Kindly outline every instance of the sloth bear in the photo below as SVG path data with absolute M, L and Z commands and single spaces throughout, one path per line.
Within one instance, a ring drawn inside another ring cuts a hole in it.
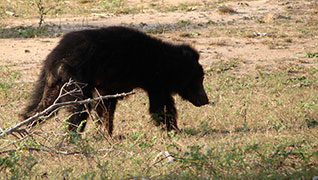
M 86 84 L 81 93 L 67 95 L 58 102 L 81 100 L 88 98 L 92 98 L 96 89 L 100 95 L 107 95 L 133 91 L 134 88 L 141 88 L 148 94 L 150 105 L 149 111 L 157 126 L 163 124 L 168 131 L 173 130 L 178 130 L 177 123 L 177 112 L 172 94 L 179 94 L 183 99 L 190 101 L 194 106 L 200 106 L 210 103 L 203 86 L 204 73 L 202 67 L 199 63 L 199 53 L 188 45 L 175 45 L 150 36 L 142 32 L 126 27 L 115 26 L 98 29 L 77 31 L 68 33 L 61 39 L 59 43 L 46 58 L 39 78 L 29 104 L 22 115 L 24 119 L 28 118 L 52 105 L 58 96 L 63 84 L 67 82 L 71 79 L 77 82 Z M 108 132 L 111 136 L 113 129 L 113 119 L 118 99 L 114 98 L 105 100 L 94 108 L 100 118 L 101 123 L 105 125 Z M 88 113 L 85 109 L 92 109 L 92 105 L 86 106 L 82 105 L 78 105 L 68 110 L 72 115 L 68 120 L 70 131 L 83 131 L 85 127 Z M 70 86 L 65 90 L 70 90 L 75 87 Z

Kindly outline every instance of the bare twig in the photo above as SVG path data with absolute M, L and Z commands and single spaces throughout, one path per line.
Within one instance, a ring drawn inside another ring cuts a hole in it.
M 85 152 L 77 151 L 60 151 L 54 150 L 47 148 L 42 148 L 30 147 L 26 147 L 25 151 L 26 150 L 31 151 L 39 151 L 58 154 L 65 155 L 70 155 L 85 154 Z M 20 149 L 7 149 L 9 150 L 0 151 L 0 154 L 3 154 L 15 152 L 19 150 Z M 96 151 L 100 153 L 103 152 L 109 152 L 107 153 L 114 151 L 118 151 L 112 147 L 111 149 L 101 149 Z M 125 151 L 121 151 L 119 152 L 123 152 Z
M 134 92 L 130 92 L 128 93 L 124 93 L 112 95 L 108 95 L 95 98 L 91 99 L 91 98 L 83 100 L 77 101 L 72 101 L 57 103 L 53 104 L 41 112 L 37 113 L 33 116 L 13 126 L 8 128 L 1 133 L 0 138 L 2 138 L 13 132 L 17 132 L 19 131 L 18 128 L 22 127 L 22 126 L 27 124 L 42 116 L 47 114 L 48 113 L 53 111 L 57 108 L 66 106 L 79 105 L 88 104 L 93 102 L 98 101 L 102 99 L 107 99 L 114 98 L 125 97 L 129 95 L 134 94 Z
M 167 159 L 167 162 L 163 163 L 162 165 L 170 164 L 171 162 L 175 161 L 175 157 L 172 155 L 167 151 L 162 151 L 164 152 L 160 152 L 156 157 L 153 164 L 149 166 L 144 168 L 146 171 L 147 169 L 147 173 L 149 173 L 149 172 L 152 167 L 156 167 L 158 163 L 160 163 Z M 159 159 L 159 157 L 163 155 L 164 153 L 164 156 L 163 157 Z
M 37 27 L 41 27 L 44 22 L 44 16 L 48 14 L 51 10 L 54 10 L 58 5 L 59 7 L 59 4 L 60 0 L 57 1 L 55 5 L 53 5 L 50 7 L 46 7 L 44 6 L 44 2 L 41 0 L 34 0 L 34 2 L 36 5 L 38 11 L 39 17 L 39 26 Z
M 1 147 L 0 148 L 1 149 L 3 149 L 10 146 L 15 144 L 16 143 L 23 141 L 26 137 L 22 137 L 24 138 L 19 138 L 18 140 L 9 142 L 9 143 L 4 145 Z
M 83 154 L 82 152 L 77 151 L 73 152 L 63 151 L 58 151 L 45 148 L 39 148 L 31 147 L 27 147 L 26 150 L 31 151 L 42 151 L 52 153 L 60 154 L 64 155 L 68 155 Z M 0 151 L 0 154 L 2 154 L 15 152 L 19 149 L 7 149 L 9 150 Z

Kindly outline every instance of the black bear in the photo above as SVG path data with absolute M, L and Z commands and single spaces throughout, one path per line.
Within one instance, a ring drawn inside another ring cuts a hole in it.
M 172 95 L 177 93 L 184 99 L 189 101 L 196 106 L 201 106 L 209 103 L 203 85 L 204 73 L 202 67 L 199 63 L 199 53 L 188 45 L 175 45 L 150 36 L 142 32 L 126 27 L 114 26 L 98 29 L 77 31 L 66 34 L 59 43 L 47 57 L 42 68 L 42 70 L 29 104 L 22 115 L 26 119 L 50 106 L 55 101 L 59 94 L 61 88 L 69 79 L 86 84 L 81 93 L 74 94 L 63 97 L 60 101 L 81 100 L 88 98 L 92 98 L 94 91 L 98 90 L 100 95 L 108 95 L 132 91 L 135 88 L 140 88 L 146 91 L 149 97 L 150 105 L 149 111 L 155 121 L 156 125 L 164 124 L 167 130 L 178 130 L 176 118 L 177 118 L 177 113 Z M 96 111 L 109 134 L 111 135 L 113 130 L 113 118 L 118 99 L 108 99 L 94 107 Z M 68 110 L 73 114 L 68 120 L 70 131 L 80 130 L 84 130 L 88 114 L 83 105 L 79 105 Z M 75 87 L 67 87 L 70 89 Z

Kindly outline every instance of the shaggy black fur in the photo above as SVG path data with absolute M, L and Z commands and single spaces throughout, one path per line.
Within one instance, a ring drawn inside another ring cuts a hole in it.
M 100 29 L 72 32 L 64 36 L 57 47 L 50 53 L 44 63 L 41 74 L 30 102 L 23 115 L 25 119 L 46 108 L 53 103 L 58 96 L 60 89 L 70 78 L 78 82 L 87 83 L 86 87 L 82 89 L 83 93 L 65 97 L 61 101 L 78 100 L 92 98 L 95 88 L 103 95 L 113 94 L 132 91 L 135 88 L 142 88 L 148 93 L 150 104 L 149 110 L 152 116 L 155 121 L 156 125 L 165 124 L 168 130 L 178 130 L 176 118 L 177 118 L 177 113 L 172 95 L 176 93 L 196 106 L 200 106 L 208 103 L 208 99 L 202 84 L 203 83 L 204 73 L 202 68 L 198 61 L 199 57 L 198 52 L 188 45 L 174 45 L 160 40 L 133 29 L 122 27 L 109 27 Z M 104 123 L 109 134 L 112 134 L 114 113 L 116 107 L 117 99 L 109 99 L 98 105 L 95 109 L 101 120 Z M 73 114 L 69 120 L 70 125 L 68 130 L 75 131 L 78 125 L 88 117 L 88 113 L 84 111 L 84 105 L 79 105 L 69 110 Z M 83 131 L 85 127 L 85 122 L 79 130 Z M 75 87 L 67 87 L 70 89 Z

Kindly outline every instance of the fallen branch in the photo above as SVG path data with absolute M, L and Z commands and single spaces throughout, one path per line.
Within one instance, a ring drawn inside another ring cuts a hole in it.
M 72 155 L 85 154 L 84 152 L 78 151 L 59 151 L 46 148 L 27 147 L 26 148 L 22 148 L 29 151 L 33 151 L 53 153 L 57 154 L 66 155 Z M 118 150 L 113 148 L 109 149 L 105 149 L 97 150 L 98 153 L 109 152 L 118 151 L 122 153 L 124 152 L 126 153 L 128 152 Z M 7 149 L 9 150 L 0 151 L 0 155 L 3 154 L 9 153 L 13 153 L 19 150 L 20 149 Z
M 128 93 L 124 93 L 112 95 L 107 95 L 91 99 L 91 98 L 84 100 L 76 101 L 72 101 L 57 103 L 55 103 L 50 106 L 41 112 L 37 113 L 33 116 L 13 126 L 8 128 L 5 130 L 0 134 L 0 138 L 2 138 L 13 132 L 19 132 L 18 128 L 22 127 L 24 125 L 28 124 L 38 118 L 48 113 L 53 111 L 57 108 L 62 107 L 75 105 L 79 105 L 88 104 L 93 102 L 102 100 L 106 99 L 115 98 L 125 97 L 129 95 L 134 94 L 134 92 L 130 92 Z
M 59 154 L 66 155 L 84 154 L 81 152 L 76 152 L 78 151 L 74 152 L 62 151 L 57 151 L 49 149 L 43 148 L 27 147 L 26 150 L 31 151 L 40 151 Z M 10 149 L 8 150 L 0 151 L 0 154 L 11 153 L 15 152 L 18 150 L 16 149 Z

